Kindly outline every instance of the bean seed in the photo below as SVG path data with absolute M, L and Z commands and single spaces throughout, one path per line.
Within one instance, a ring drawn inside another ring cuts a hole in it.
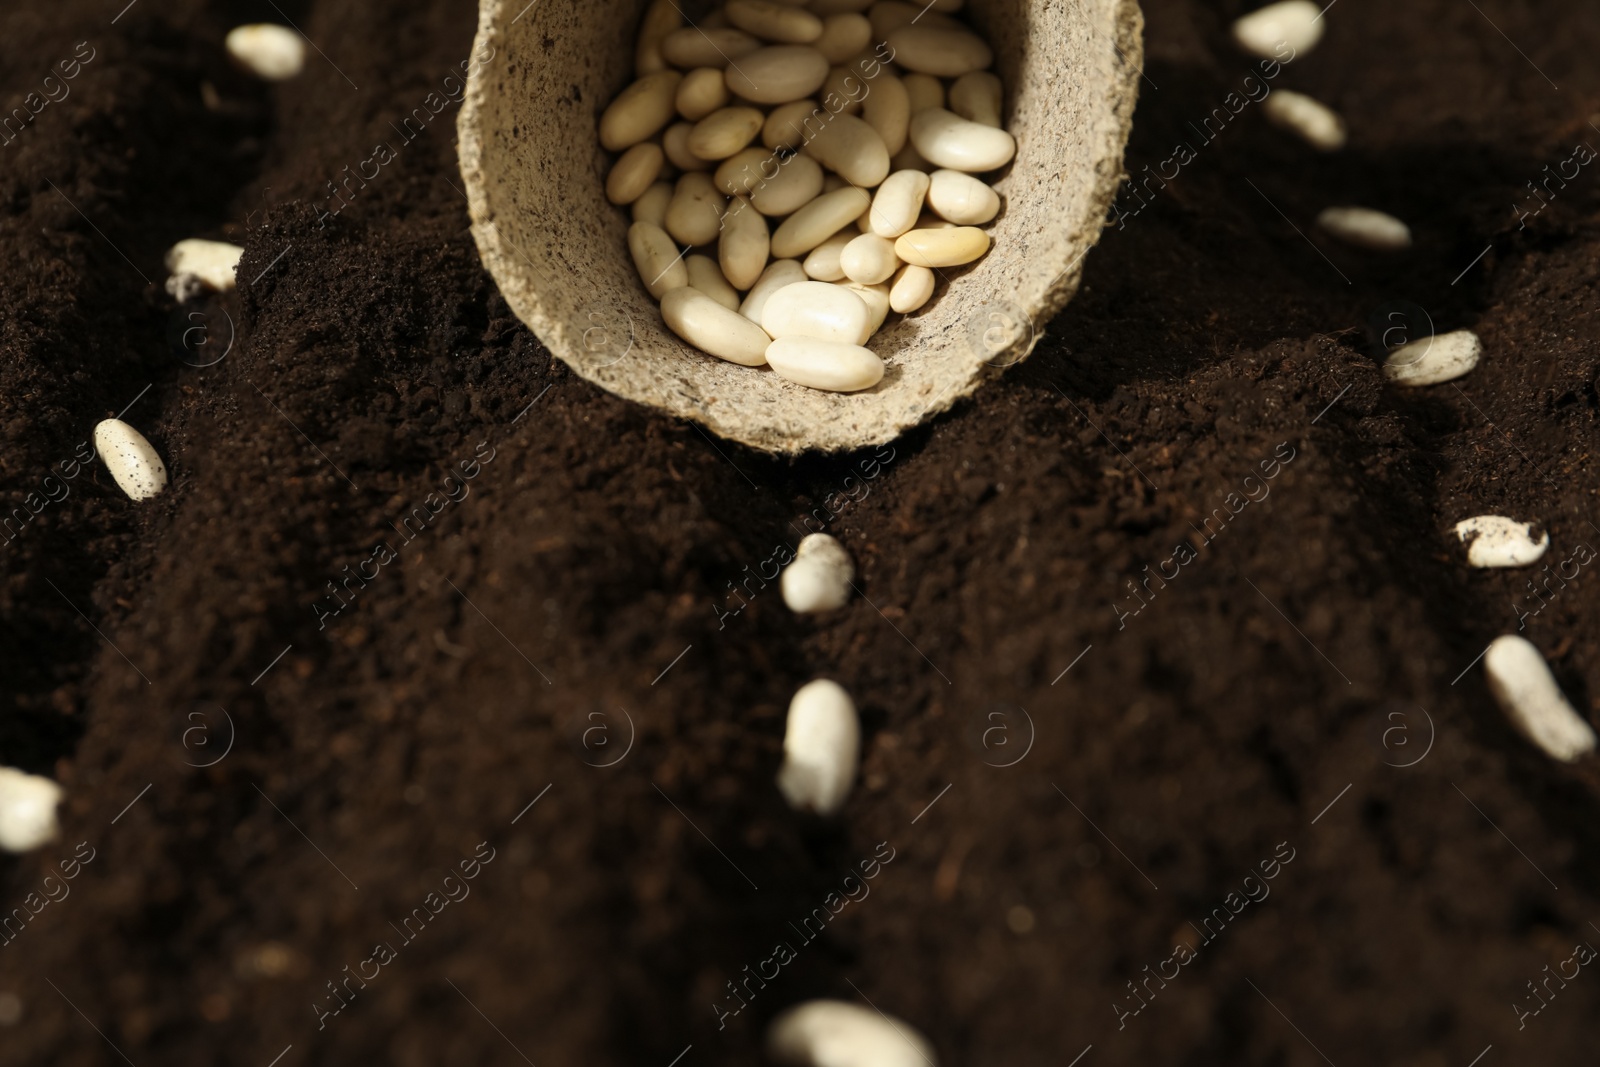
M 910 124 L 910 140 L 923 157 L 937 166 L 970 173 L 979 173 L 994 170 L 1010 162 L 1015 154 L 1015 139 L 1006 131 L 972 122 L 942 108 L 932 108 L 913 114 Z
M 232 291 L 236 284 L 236 267 L 243 253 L 242 247 L 230 243 L 198 239 L 186 239 L 172 246 L 165 255 L 164 265 L 173 277 L 167 284 L 168 291 L 188 289 L 190 279 L 206 288 L 220 292 Z
M 1483 352 L 1481 340 L 1472 331 L 1460 330 L 1421 339 L 1397 348 L 1387 356 L 1383 369 L 1385 377 L 1396 384 L 1417 387 L 1443 383 L 1463 376 L 1475 368 Z
M 726 200 L 716 188 L 710 175 L 700 172 L 690 172 L 679 177 L 674 195 L 667 208 L 664 229 L 674 240 L 684 245 L 699 246 L 708 244 L 716 238 L 721 229 Z
M 932 296 L 935 286 L 935 276 L 930 268 L 906 263 L 897 274 L 890 290 L 890 307 L 897 313 L 909 313 L 920 309 Z
M 799 1067 L 930 1067 L 937 1062 L 934 1047 L 909 1023 L 844 1000 L 810 1000 L 787 1010 L 774 1019 L 768 1030 L 768 1052 L 774 1060 Z
M 867 189 L 878 186 L 890 172 L 889 154 L 882 138 L 874 128 L 863 120 L 850 115 L 838 114 L 818 134 L 807 143 L 803 151 L 852 185 Z
M 901 264 L 895 252 L 894 241 L 874 234 L 862 234 L 849 241 L 840 254 L 839 263 L 844 275 L 855 281 L 865 284 L 881 283 L 891 278 Z
M 1565 698 L 1543 657 L 1533 644 L 1518 635 L 1504 635 L 1492 642 L 1483 657 L 1485 673 L 1490 691 L 1514 727 L 1530 741 L 1557 760 L 1571 762 L 1596 749 L 1595 732 Z
M 649 222 L 664 229 L 667 208 L 674 194 L 674 187 L 670 182 L 657 181 L 633 202 L 631 216 L 633 222 Z
M 655 181 L 662 168 L 664 157 L 661 146 L 650 142 L 642 142 L 626 150 L 614 165 L 607 180 L 605 188 L 607 198 L 612 204 L 624 205 L 632 203 L 645 193 Z
M 771 261 L 749 291 L 739 309 L 740 314 L 759 324 L 767 301 L 778 290 L 788 285 L 809 280 L 801 264 L 794 259 L 779 259 Z
M 931 174 L 927 198 L 929 206 L 943 218 L 959 225 L 980 225 L 991 221 L 998 213 L 1000 206 L 999 196 L 990 186 L 968 174 L 955 170 L 941 169 Z
M 687 271 L 678 248 L 666 231 L 648 222 L 635 222 L 630 226 L 628 234 L 630 252 L 641 280 L 652 297 L 658 300 L 669 290 L 687 285 Z
M 892 238 L 898 237 L 912 228 L 918 218 L 930 188 L 930 175 L 918 170 L 898 170 L 890 175 L 879 186 L 873 198 L 869 216 L 871 232 L 883 237 Z
M 688 140 L 694 126 L 690 122 L 677 122 L 669 127 L 662 133 L 662 145 L 667 161 L 682 172 L 694 172 L 710 170 L 713 165 L 711 161 L 704 160 L 697 156 L 689 149 Z
M 863 101 L 862 118 L 877 131 L 889 155 L 897 154 L 907 142 L 911 110 L 908 92 L 902 80 L 891 74 L 882 74 L 874 82 L 870 92 Z
M 832 65 L 838 65 L 855 56 L 868 47 L 872 39 L 870 21 L 859 13 L 839 13 L 823 17 L 823 32 L 812 44 Z
M 779 258 L 793 258 L 809 251 L 852 222 L 869 206 L 871 198 L 866 191 L 858 188 L 844 187 L 821 195 L 796 211 L 783 222 L 772 236 L 772 254 Z
M 841 263 L 841 257 L 844 249 L 855 236 L 847 231 L 834 235 L 811 251 L 802 262 L 805 272 L 809 278 L 825 282 L 839 281 L 846 276 Z
M 682 69 L 705 67 L 725 68 L 761 47 L 761 42 L 753 36 L 735 28 L 685 27 L 668 33 L 661 41 L 661 52 L 666 61 Z
M 1239 47 L 1264 59 L 1276 59 L 1287 62 L 1311 50 L 1321 38 L 1325 25 L 1322 20 L 1323 8 L 1309 0 L 1280 0 L 1238 19 L 1233 26 L 1233 37 Z M 1283 50 L 1286 46 L 1289 54 L 1285 57 Z
M 759 366 L 766 362 L 765 351 L 770 340 L 761 328 L 734 310 L 729 309 L 698 289 L 685 286 L 668 291 L 661 300 L 661 311 L 667 326 L 681 338 L 702 351 L 730 362 L 746 366 Z
M 762 315 L 761 326 L 774 339 L 798 337 L 836 342 L 849 346 L 861 345 L 870 335 L 870 313 L 864 302 L 845 288 L 820 281 L 804 281 L 780 288 L 767 299 Z
M 735 196 L 729 203 L 722 222 L 722 233 L 719 244 L 719 262 L 724 276 L 737 290 L 748 290 L 760 275 L 768 261 L 771 240 L 766 219 L 746 198 Z
M 942 77 L 955 78 L 989 67 L 993 60 L 992 48 L 978 36 L 964 29 L 948 29 L 924 24 L 902 26 L 892 31 L 886 39 L 893 49 L 896 63 L 908 70 Z
M 159 455 L 146 438 L 130 425 L 117 419 L 107 419 L 97 424 L 93 434 L 96 452 L 101 458 L 118 487 L 133 500 L 140 501 L 154 497 L 164 489 L 168 481 L 168 473 Z
M 940 80 L 930 75 L 914 72 L 905 74 L 902 80 L 907 90 L 912 115 L 931 108 L 943 108 L 945 104 L 945 88 Z
M 813 200 L 821 193 L 824 178 L 821 166 L 809 156 L 796 154 L 780 164 L 775 177 L 761 182 L 750 196 L 755 207 L 770 218 L 789 215 Z
M 766 350 L 767 362 L 777 374 L 797 384 L 820 390 L 840 392 L 858 391 L 873 387 L 883 378 L 884 365 L 875 353 L 864 347 L 809 337 L 787 337 L 774 340 Z
M 819 613 L 837 609 L 849 602 L 855 571 L 851 557 L 839 541 L 827 534 L 813 532 L 799 542 L 794 560 L 782 572 L 780 583 L 784 603 L 797 614 Z
M 960 76 L 949 89 L 950 110 L 965 119 L 996 128 L 1001 127 L 1002 93 L 1002 83 L 995 74 L 985 71 L 976 71 Z
M 813 99 L 808 98 L 777 106 L 770 112 L 762 129 L 762 141 L 765 146 L 772 149 L 783 148 L 797 151 L 825 125 L 831 116 Z
M 975 261 L 987 252 L 990 242 L 988 234 L 978 228 L 962 226 L 939 230 L 911 230 L 895 240 L 895 252 L 905 262 L 932 268 L 958 266 Z
M 601 115 L 599 127 L 601 145 L 609 151 L 619 151 L 650 138 L 667 126 L 676 113 L 675 96 L 683 77 L 678 71 L 665 70 L 642 77 L 623 90 Z
M 1519 522 L 1502 515 L 1482 515 L 1460 521 L 1453 527 L 1458 539 L 1467 545 L 1468 564 L 1480 568 L 1503 568 L 1529 565 L 1543 557 L 1550 543 L 1548 531 L 1537 540 L 1532 537 L 1532 524 Z
M 730 0 L 724 9 L 731 24 L 767 41 L 791 44 L 803 44 L 817 40 L 823 34 L 824 25 L 821 19 L 800 7 L 771 0 Z
M 1323 151 L 1334 151 L 1344 147 L 1347 137 L 1343 121 L 1337 113 L 1310 96 L 1280 88 L 1262 101 L 1263 114 L 1274 124 L 1295 133 L 1312 146 Z
M 713 67 L 703 67 L 690 71 L 685 75 L 676 92 L 675 105 L 678 112 L 683 118 L 693 122 L 697 122 L 727 105 L 730 98 L 722 69 Z
M 266 81 L 280 81 L 292 78 L 299 74 L 304 66 L 306 52 L 305 41 L 300 34 L 286 27 L 273 24 L 261 23 L 238 26 L 227 34 L 224 44 L 230 59 L 245 70 Z
M 635 52 L 635 76 L 639 77 L 666 69 L 667 63 L 661 52 L 661 41 L 668 34 L 682 26 L 682 16 L 675 0 L 652 0 L 641 21 Z
M 855 294 L 868 307 L 869 317 L 866 337 L 863 342 L 877 332 L 885 320 L 889 311 L 889 287 L 883 283 L 867 284 L 846 279 L 835 284 Z
M 58 836 L 57 808 L 64 795 L 62 788 L 49 778 L 29 774 L 13 767 L 0 767 L 0 850 L 15 853 L 29 852 L 46 844 Z
M 791 809 L 834 815 L 842 806 L 854 782 L 859 757 L 860 727 L 856 709 L 847 692 L 834 681 L 819 679 L 802 686 L 794 696 L 788 710 L 783 748 L 784 757 L 776 782 Z
M 721 160 L 732 156 L 751 142 L 759 132 L 765 118 L 763 113 L 753 108 L 737 106 L 719 109 L 697 123 L 689 133 L 688 147 L 693 154 L 705 160 Z
M 829 64 L 820 51 L 806 45 L 775 45 L 762 48 L 739 58 L 737 64 L 728 68 L 725 75 L 728 87 L 735 95 L 755 103 L 766 104 L 782 104 L 809 97 L 821 87 L 828 76 Z
M 716 260 L 702 254 L 692 254 L 685 258 L 689 287 L 705 294 L 726 308 L 737 311 L 740 301 L 739 293 L 726 281 Z

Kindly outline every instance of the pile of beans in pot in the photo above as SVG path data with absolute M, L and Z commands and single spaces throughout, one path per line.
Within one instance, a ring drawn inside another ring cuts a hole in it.
M 617 155 L 605 185 L 609 201 L 632 208 L 628 251 L 670 330 L 708 355 L 753 368 L 764 366 L 799 385 L 830 391 L 868 390 L 881 380 L 885 365 L 867 344 L 891 311 L 906 315 L 926 305 L 943 270 L 973 263 L 989 251 L 990 237 L 982 228 L 1000 212 L 1000 196 L 980 177 L 1008 165 L 1015 153 L 1015 139 L 1001 127 L 1002 89 L 989 44 L 957 17 L 964 0 L 906 3 L 895 0 L 733 0 L 690 25 L 676 0 L 653 0 L 644 16 L 636 44 L 636 79 L 599 117 L 600 144 Z

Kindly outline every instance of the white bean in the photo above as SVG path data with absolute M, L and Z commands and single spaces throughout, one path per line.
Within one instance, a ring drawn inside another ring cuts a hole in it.
M 1596 749 L 1595 732 L 1565 698 L 1539 650 L 1523 637 L 1505 634 L 1492 642 L 1482 658 L 1490 691 L 1514 727 L 1529 740 L 1558 761 L 1571 762 Z
M 876 284 L 889 280 L 900 266 L 893 240 L 874 234 L 864 233 L 850 240 L 840 254 L 839 262 L 844 275 L 855 281 L 865 284 Z
M 96 425 L 93 436 L 96 450 L 119 488 L 135 501 L 148 499 L 160 493 L 168 483 L 168 473 L 159 455 L 146 438 L 130 425 L 117 419 L 107 419 Z
M 1412 245 L 1411 233 L 1405 223 L 1391 215 L 1363 207 L 1344 206 L 1325 209 L 1317 217 L 1317 225 L 1331 235 L 1350 244 L 1375 250 L 1387 251 L 1404 250 Z
M 730 0 L 724 9 L 731 24 L 767 41 L 791 44 L 804 44 L 817 40 L 824 33 L 824 25 L 821 19 L 800 7 L 771 0 Z
M 865 189 L 878 186 L 890 172 L 889 154 L 882 138 L 870 124 L 854 116 L 841 113 L 837 115 L 814 137 L 806 144 L 803 150 L 852 185 Z
M 0 850 L 15 853 L 23 853 L 39 848 L 55 838 L 59 833 L 56 810 L 65 793 L 56 782 L 48 778 L 29 774 L 13 767 L 0 767 Z
M 667 161 L 682 172 L 696 172 L 709 170 L 713 165 L 711 161 L 704 160 L 694 154 L 688 147 L 688 138 L 694 127 L 691 123 L 685 121 L 672 124 L 662 133 L 662 145 Z
M 930 175 L 918 170 L 898 170 L 891 174 L 878 188 L 872 200 L 869 219 L 872 233 L 890 238 L 898 237 L 912 228 L 920 214 L 930 186 Z
M 835 814 L 843 805 L 854 782 L 859 758 L 860 726 L 856 709 L 847 692 L 834 681 L 819 679 L 802 686 L 793 696 L 786 719 L 782 765 L 777 776 L 777 785 L 791 808 L 826 815 Z
M 634 222 L 628 230 L 629 249 L 641 280 L 652 297 L 658 300 L 669 290 L 688 285 L 687 271 L 678 248 L 666 231 L 648 222 Z
M 684 75 L 676 71 L 664 70 L 642 77 L 624 89 L 602 114 L 599 123 L 599 135 L 602 146 L 607 150 L 617 152 L 650 138 L 667 126 L 676 114 L 675 96 Z
M 869 313 L 867 336 L 862 340 L 863 345 L 879 329 L 885 320 L 889 311 L 889 288 L 885 283 L 866 284 L 846 279 L 835 284 L 852 292 L 867 306 Z
M 802 262 L 803 267 L 809 278 L 824 282 L 838 281 L 846 277 L 841 263 L 841 255 L 854 236 L 848 232 L 841 232 L 828 239 L 811 251 Z
M 713 175 L 714 183 L 719 190 L 728 195 L 750 196 L 751 189 L 762 183 L 764 171 L 776 175 L 779 160 L 773 151 L 756 147 L 747 147 L 724 160 L 717 167 Z
M 164 265 L 172 276 L 166 288 L 181 300 L 180 293 L 189 289 L 191 280 L 205 288 L 221 292 L 234 290 L 236 283 L 236 269 L 244 248 L 230 243 L 198 239 L 185 239 L 172 246 L 165 255 Z
M 675 0 L 652 0 L 641 20 L 637 38 L 635 54 L 635 76 L 639 77 L 665 69 L 667 65 L 660 48 L 662 38 L 682 26 L 682 16 Z
M 676 92 L 675 105 L 678 112 L 683 118 L 695 123 L 727 105 L 730 99 L 722 69 L 713 67 L 703 67 L 690 71 L 685 75 Z
M 225 48 L 230 58 L 239 66 L 264 80 L 281 81 L 296 77 L 304 67 L 306 48 L 304 37 L 289 28 L 275 24 L 260 23 L 239 26 L 230 31 L 225 38 Z
M 913 229 L 895 240 L 895 252 L 905 262 L 932 268 L 958 266 L 975 261 L 986 253 L 991 242 L 987 233 L 974 227 L 953 227 L 946 229 Z
M 794 560 L 782 572 L 780 583 L 784 603 L 794 612 L 804 614 L 826 612 L 842 607 L 849 601 L 855 572 L 852 559 L 841 543 L 826 533 L 812 533 L 799 542 Z
M 934 1048 L 911 1024 L 850 1002 L 818 999 L 788 1009 L 771 1022 L 768 1034 L 768 1048 L 773 1060 L 799 1067 L 932 1067 L 936 1062 Z
M 728 67 L 725 75 L 728 87 L 737 96 L 759 104 L 783 104 L 811 96 L 822 86 L 828 75 L 829 63 L 820 51 L 806 45 L 775 45 L 762 48 L 739 58 L 736 64 Z
M 896 63 L 907 70 L 941 77 L 954 78 L 989 67 L 994 59 L 992 49 L 982 38 L 966 30 L 947 29 L 924 24 L 919 20 L 918 24 L 903 26 L 892 31 L 887 38 Z
M 1537 541 L 1532 536 L 1532 524 L 1519 522 L 1502 515 L 1482 515 L 1459 521 L 1453 529 L 1459 540 L 1468 546 L 1467 556 L 1469 565 L 1480 568 L 1499 568 L 1525 566 L 1537 561 L 1545 554 L 1550 542 L 1548 531 Z
M 1322 16 L 1323 8 L 1309 0 L 1281 0 L 1240 18 L 1233 24 L 1233 38 L 1239 47 L 1264 59 L 1274 59 L 1287 62 L 1312 49 L 1320 39 L 1325 28 Z
M 751 142 L 759 132 L 765 118 L 762 112 L 754 108 L 739 106 L 732 106 L 717 110 L 695 124 L 688 137 L 688 147 L 693 154 L 705 160 L 721 160 L 732 156 Z
M 663 38 L 660 46 L 662 55 L 670 64 L 685 69 L 708 67 L 725 68 L 761 47 L 761 42 L 753 36 L 735 28 L 685 27 L 672 31 Z
M 861 345 L 870 335 L 870 313 L 865 303 L 856 295 L 843 287 L 820 281 L 803 281 L 780 288 L 767 299 L 760 324 L 773 339 L 799 337 L 843 343 L 850 346 Z
M 893 32 L 901 27 L 913 24 L 963 32 L 970 32 L 967 26 L 957 20 L 929 9 L 930 5 L 923 2 L 913 4 L 895 0 L 878 0 L 867 13 L 872 26 L 874 40 L 887 41 Z
M 632 203 L 631 219 L 635 222 L 649 222 L 664 229 L 667 208 L 674 194 L 674 188 L 671 183 L 664 181 L 657 181 Z
M 736 196 L 731 199 L 722 221 L 722 233 L 719 243 L 719 262 L 724 276 L 736 289 L 745 290 L 752 286 L 763 270 L 768 260 L 771 240 L 766 219 L 746 198 Z
M 875 386 L 883 377 L 884 365 L 875 353 L 864 347 L 809 337 L 787 337 L 774 340 L 767 348 L 766 359 L 776 373 L 788 380 L 815 389 L 839 392 L 859 391 Z
M 778 164 L 776 176 L 768 180 L 762 180 L 751 195 L 752 202 L 763 214 L 774 217 L 789 215 L 813 200 L 821 193 L 824 178 L 821 166 L 809 156 L 797 154 Z
M 726 308 L 737 311 L 740 301 L 739 293 L 727 282 L 716 260 L 702 254 L 693 254 L 686 257 L 685 263 L 687 270 L 689 287 L 705 294 Z
M 1396 384 L 1417 387 L 1442 383 L 1461 377 L 1474 369 L 1481 358 L 1483 347 L 1474 331 L 1458 330 L 1421 339 L 1399 347 L 1389 354 L 1383 367 L 1385 377 Z
M 913 115 L 910 122 L 910 140 L 920 154 L 936 166 L 971 173 L 991 171 L 1011 161 L 1015 154 L 1015 140 L 1009 132 L 970 121 L 942 108 L 930 108 Z
M 823 33 L 811 44 L 833 65 L 838 65 L 852 58 L 868 47 L 872 38 L 871 24 L 866 17 L 858 13 L 838 13 L 823 17 Z
M 990 186 L 968 174 L 956 170 L 942 169 L 931 174 L 927 198 L 929 206 L 944 219 L 959 225 L 981 225 L 990 221 L 997 215 L 1000 207 L 1000 197 Z
M 857 13 L 864 12 L 874 4 L 877 0 L 813 0 L 807 7 L 815 13 L 821 16 L 828 16 L 841 13 Z
M 739 308 L 740 314 L 759 324 L 767 302 L 773 294 L 783 287 L 808 280 L 801 264 L 794 259 L 779 259 L 771 261 L 749 291 Z
M 831 117 L 814 99 L 808 98 L 777 106 L 770 112 L 763 126 L 762 141 L 765 146 L 771 149 L 783 148 L 797 150 L 818 133 Z
M 661 171 L 664 160 L 662 147 L 651 142 L 641 142 L 626 150 L 613 166 L 605 185 L 606 196 L 611 203 L 621 205 L 631 204 L 647 191 L 656 180 Z
M 902 80 L 907 90 L 912 114 L 932 108 L 943 108 L 945 104 L 945 91 L 942 81 L 930 75 L 913 72 L 904 75 Z
M 1312 146 L 1323 151 L 1334 151 L 1344 147 L 1347 137 L 1344 122 L 1337 113 L 1310 96 L 1284 89 L 1274 91 L 1262 101 L 1263 114 L 1275 125 L 1295 133 Z
M 666 210 L 664 229 L 676 241 L 684 245 L 699 246 L 708 244 L 715 239 L 722 228 L 722 219 L 726 200 L 716 188 L 710 175 L 700 172 L 690 172 L 679 177 L 674 195 Z
M 890 290 L 890 307 L 897 313 L 909 313 L 920 309 L 932 296 L 935 286 L 935 275 L 930 268 L 907 263 L 898 272 Z
M 765 351 L 769 341 L 764 331 L 745 317 L 719 303 L 715 299 L 695 288 L 686 286 L 669 291 L 661 300 L 661 311 L 667 326 L 676 334 L 703 352 L 743 366 L 761 366 L 766 362 Z
M 889 155 L 897 154 L 907 142 L 911 109 L 908 92 L 903 82 L 896 76 L 885 73 L 876 78 L 862 104 L 862 118 L 877 131 Z
M 772 255 L 778 258 L 793 258 L 809 251 L 852 222 L 870 205 L 871 198 L 864 189 L 845 187 L 821 195 L 789 216 L 772 236 Z
M 998 76 L 986 71 L 977 71 L 961 75 L 952 85 L 949 91 L 950 110 L 965 119 L 992 127 L 1002 127 L 1002 84 Z

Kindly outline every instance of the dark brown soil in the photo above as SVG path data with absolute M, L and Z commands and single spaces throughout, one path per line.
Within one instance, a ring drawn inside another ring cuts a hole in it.
M 467 57 L 476 18 L 469 2 L 138 2 L 15 4 L 0 20 L 0 103 L 13 108 L 85 40 L 95 57 L 0 153 L 0 474 L 11 522 L 0 545 L 0 762 L 57 776 L 67 791 L 60 842 L 0 865 L 6 915 L 76 852 L 94 858 L 0 950 L 3 1064 L 728 1064 L 757 1062 L 765 1021 L 805 997 L 865 1000 L 926 1032 L 944 1064 L 1372 1064 L 1447 1067 L 1592 1063 L 1600 975 L 1548 979 L 1582 942 L 1600 946 L 1600 770 L 1556 765 L 1514 735 L 1489 699 L 1474 657 L 1542 600 L 1522 621 L 1580 710 L 1600 711 L 1600 577 L 1548 578 L 1599 535 L 1599 172 L 1590 165 L 1534 217 L 1528 184 L 1600 136 L 1600 13 L 1587 2 L 1341 0 L 1322 44 L 1272 83 L 1316 94 L 1348 117 L 1351 147 L 1318 157 L 1247 107 L 1207 144 L 1193 130 L 1252 70 L 1226 36 L 1244 1 L 1149 0 L 1148 68 L 1127 169 L 1138 177 L 1187 140 L 1198 156 L 1089 257 L 1085 286 L 1028 362 L 949 415 L 875 453 L 778 463 L 603 394 L 566 372 L 509 312 L 476 258 L 454 161 L 453 103 L 323 227 L 330 191 Z M 867 732 L 862 780 L 836 823 L 795 818 L 772 787 L 788 696 L 814 675 L 836 677 L 861 704 Z M 1484 363 L 1458 384 L 1402 393 L 1382 384 L 1368 327 L 1401 300 L 1484 338 Z M 824 523 L 856 556 L 863 595 L 835 617 L 796 619 L 758 576 L 781 545 Z M 173 484 L 154 502 L 132 504 L 97 463 L 60 478 L 96 422 L 124 410 L 167 458 Z M 300 80 L 265 88 L 227 69 L 220 42 L 231 24 L 289 17 L 321 46 Z M 1469 571 L 1448 528 L 1483 511 L 1541 520 L 1551 532 L 1550 570 Z M 161 289 L 163 249 L 189 235 L 244 243 L 238 295 L 178 309 Z M 1383 207 L 1414 226 L 1415 250 L 1386 257 L 1328 243 L 1309 221 L 1335 202 Z M 869 887 L 810 943 L 796 929 L 863 859 L 892 854 Z M 1200 950 L 1163 988 L 1153 975 L 1182 941 Z M 798 954 L 774 979 L 752 979 L 780 941 Z M 1200 550 L 1169 582 L 1155 576 L 1187 540 Z

